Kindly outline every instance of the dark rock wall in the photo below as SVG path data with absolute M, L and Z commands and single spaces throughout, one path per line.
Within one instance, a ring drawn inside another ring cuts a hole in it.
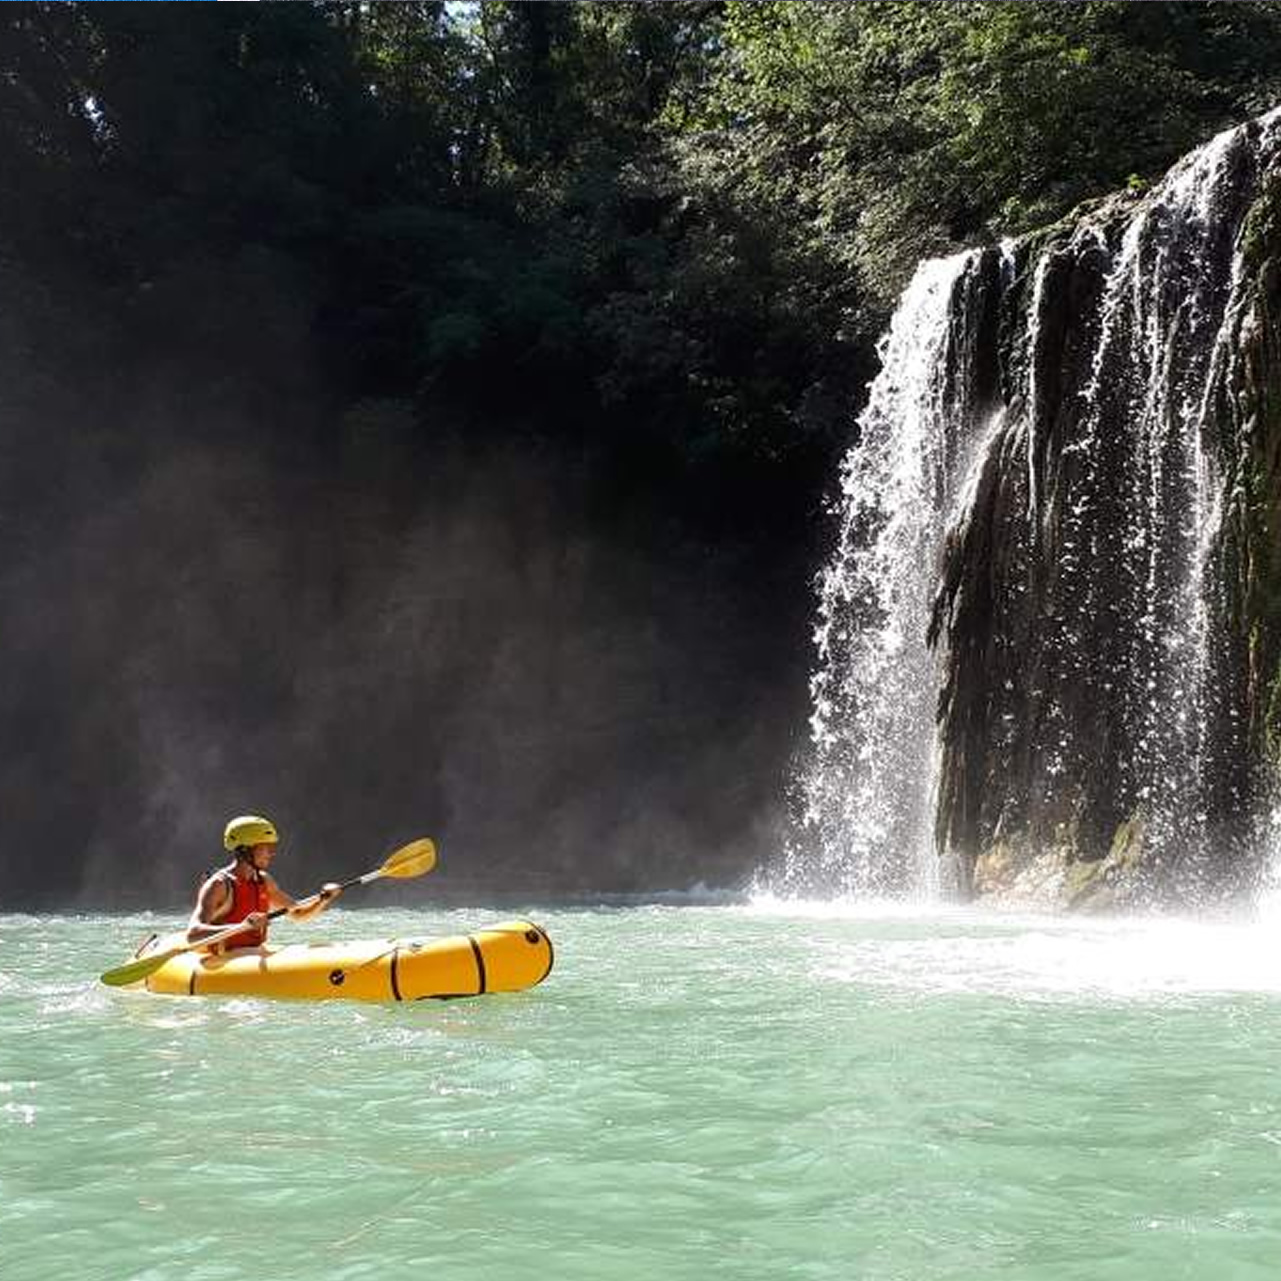
M 947 348 L 966 384 L 949 430 L 971 436 L 992 421 L 981 461 L 944 536 L 929 638 L 942 657 L 938 715 L 941 755 L 936 812 L 937 849 L 963 892 L 1039 895 L 1075 905 L 1200 900 L 1246 891 L 1260 868 L 1259 828 L 1281 739 L 1278 669 L 1281 610 L 1281 412 L 1278 196 L 1281 119 L 1275 114 L 1207 144 L 1146 195 L 1117 198 L 1024 243 L 980 254 L 955 294 L 952 325 L 971 339 Z

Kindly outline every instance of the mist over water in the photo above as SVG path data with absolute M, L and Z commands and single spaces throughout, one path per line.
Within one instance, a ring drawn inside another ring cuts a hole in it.
M 407 896 L 632 889 L 737 882 L 773 848 L 776 792 L 747 785 L 778 759 L 795 692 L 775 683 L 743 701 L 740 674 L 762 668 L 750 594 L 713 550 L 638 538 L 600 518 L 593 479 L 557 448 L 431 439 L 397 406 L 365 406 L 349 415 L 336 439 L 296 439 L 236 418 L 181 420 L 168 404 L 122 432 L 79 420 L 8 437 L 11 540 L 0 554 L 0 590 L 16 607 L 0 637 L 0 697 L 12 744 L 0 766 L 5 905 L 134 905 L 188 901 L 199 876 L 221 858 L 220 829 L 232 813 L 265 811 L 285 833 L 278 876 L 294 892 L 375 866 L 398 843 L 428 833 L 443 854 L 430 886 L 405 886 Z

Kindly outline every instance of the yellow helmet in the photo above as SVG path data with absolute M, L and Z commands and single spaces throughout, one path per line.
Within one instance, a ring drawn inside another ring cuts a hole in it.
M 249 847 L 261 844 L 278 844 L 278 833 L 271 821 L 261 816 L 246 815 L 234 818 L 227 823 L 224 833 L 224 846 L 229 852 L 241 847 Z

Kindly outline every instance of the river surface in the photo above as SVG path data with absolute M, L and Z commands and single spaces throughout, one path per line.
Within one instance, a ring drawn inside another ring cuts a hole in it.
M 544 985 L 522 994 L 397 1006 L 167 998 L 105 988 L 95 978 L 169 917 L 0 916 L 0 1275 L 5 1281 L 416 1278 L 481 1281 L 520 1276 L 587 1279 L 1071 1279 L 1268 1278 L 1281 1276 L 1281 929 L 1272 917 L 1249 924 L 1061 919 L 930 909 L 746 904 L 559 907 L 530 912 L 557 945 L 557 965 Z M 363 911 L 336 909 L 318 923 L 277 927 L 275 939 L 454 934 L 513 914 L 509 910 Z

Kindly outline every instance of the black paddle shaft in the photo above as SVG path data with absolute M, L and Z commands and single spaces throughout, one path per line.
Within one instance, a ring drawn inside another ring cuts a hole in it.
M 343 890 L 361 883 L 367 879 L 368 874 L 349 879 L 339 884 L 338 889 Z M 280 907 L 267 913 L 267 920 L 275 919 L 286 914 L 292 909 L 288 907 Z M 320 898 L 320 893 L 308 897 Z M 295 908 L 300 903 L 294 903 Z

